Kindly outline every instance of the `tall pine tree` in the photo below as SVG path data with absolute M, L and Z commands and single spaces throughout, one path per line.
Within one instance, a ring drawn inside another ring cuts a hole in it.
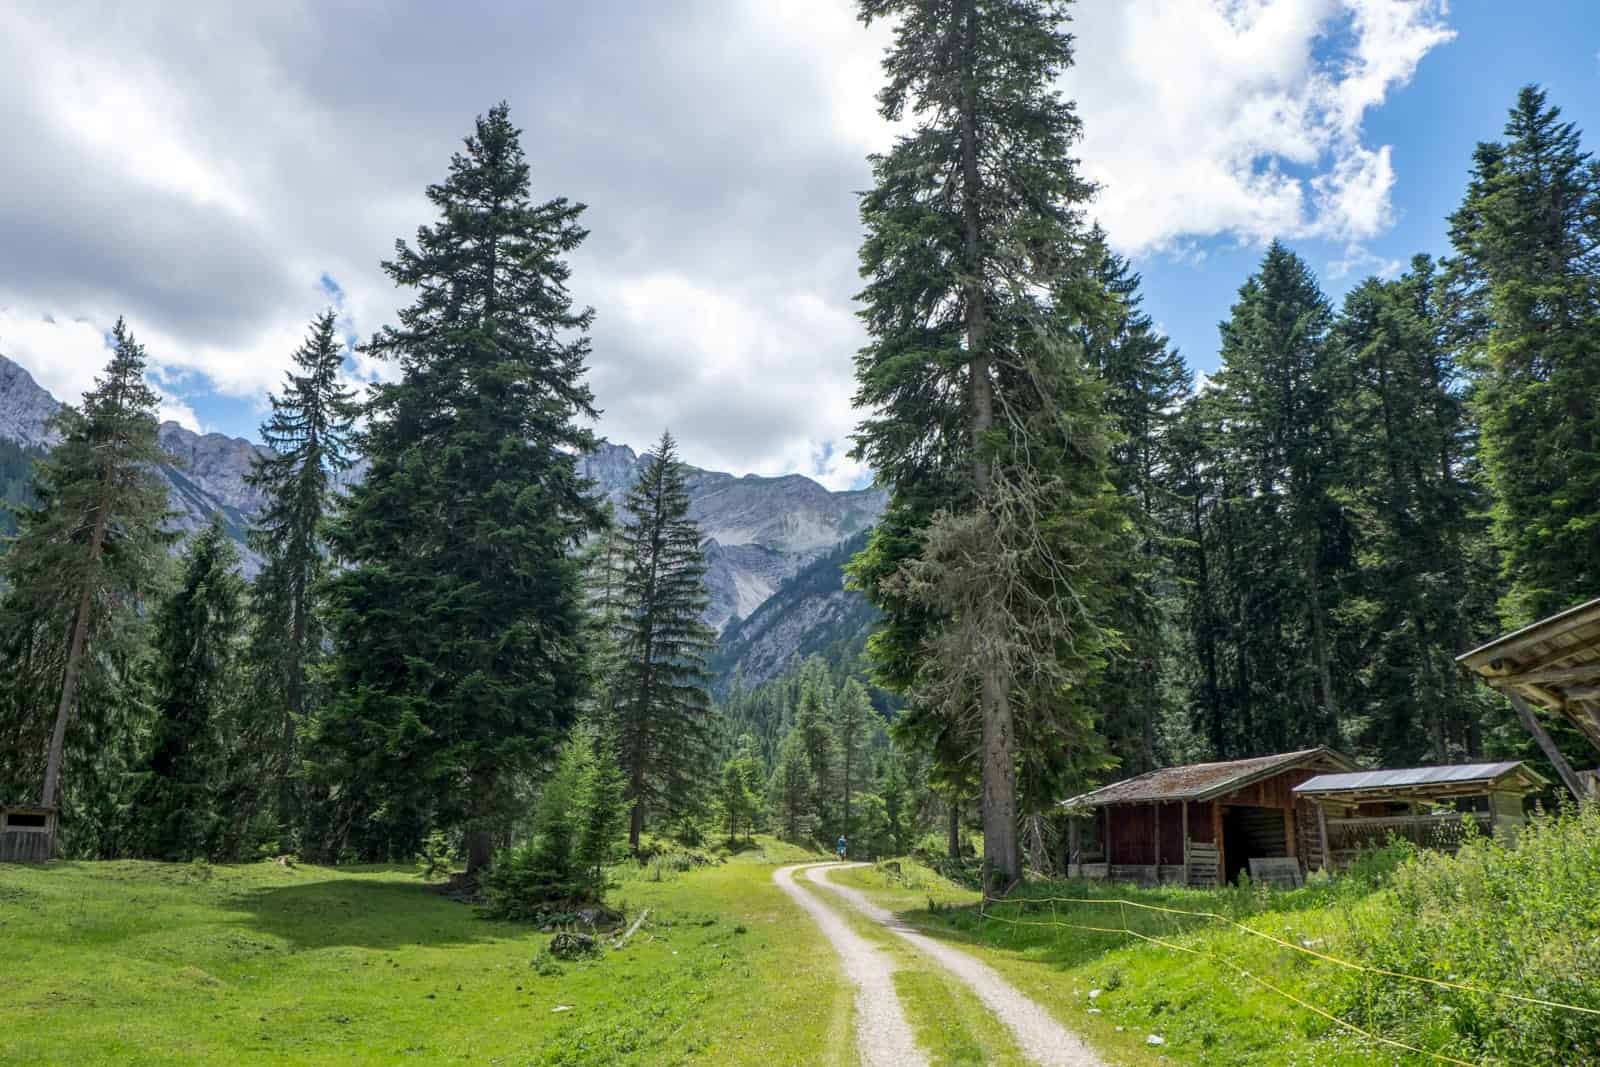
M 124 640 L 137 624 L 141 602 L 152 591 L 164 569 L 171 537 L 162 531 L 169 496 L 157 467 L 173 461 L 158 445 L 158 398 L 145 381 L 145 351 L 120 318 L 111 332 L 112 358 L 79 408 L 63 407 L 55 418 L 61 443 L 34 468 L 33 505 L 21 511 L 20 532 L 4 558 L 7 589 L 0 610 L 0 636 L 5 652 L 5 748 L 43 774 L 42 805 L 62 803 L 64 766 L 71 757 L 76 769 L 88 774 L 98 753 L 121 740 L 108 722 L 126 685 L 132 651 Z M 77 718 L 79 728 L 69 747 L 69 730 Z M 24 767 L 10 767 L 8 776 L 19 777 Z
M 445 181 L 426 190 L 440 221 L 418 229 L 415 248 L 399 241 L 386 273 L 416 296 L 366 347 L 371 356 L 398 360 L 402 379 L 374 390 L 364 443 L 371 469 L 332 528 L 331 545 L 347 565 L 330 583 L 338 697 L 319 714 L 312 731 L 320 777 L 335 783 L 354 846 L 365 855 L 410 856 L 431 824 L 457 825 L 466 829 L 469 878 L 491 863 L 493 837 L 507 824 L 517 776 L 535 771 L 554 750 L 575 717 L 584 679 L 580 569 L 575 550 L 604 520 L 576 463 L 595 441 L 579 421 L 597 415 L 584 379 L 591 311 L 573 308 L 566 257 L 586 237 L 577 220 L 584 208 L 560 198 L 536 204 L 531 198 L 529 166 L 505 104 L 481 117 Z
M 1451 762 L 1483 755 L 1483 698 L 1452 660 L 1481 636 L 1472 622 L 1492 614 L 1493 598 L 1481 576 L 1486 569 L 1474 440 L 1442 305 L 1440 280 L 1432 260 L 1419 255 L 1408 272 L 1392 282 L 1367 279 L 1346 297 L 1333 335 L 1352 374 L 1352 387 L 1340 401 L 1347 442 L 1340 479 L 1358 531 L 1359 569 L 1341 613 L 1358 620 L 1362 685 L 1348 695 L 1347 718 L 1368 725 L 1356 745 L 1388 763 Z
M 1120 564 L 1113 576 L 1112 626 L 1121 634 L 1121 642 L 1096 686 L 1095 701 L 1106 711 L 1102 726 L 1123 775 L 1137 774 L 1155 768 L 1163 756 L 1161 730 L 1177 717 L 1172 666 L 1178 654 L 1181 594 L 1173 558 L 1178 542 L 1179 500 L 1174 491 L 1173 425 L 1190 383 L 1189 371 L 1141 306 L 1140 279 L 1126 260 L 1106 248 L 1104 234 L 1094 231 L 1089 251 L 1096 266 L 1093 278 L 1107 298 L 1102 313 L 1083 316 L 1079 330 L 1087 357 L 1105 384 L 1105 405 L 1119 438 L 1111 448 L 1111 477 L 1131 517 L 1125 548 L 1117 554 Z
M 711 765 L 713 727 L 705 660 L 714 643 L 714 634 L 701 620 L 708 601 L 699 529 L 688 516 L 689 502 L 682 469 L 671 434 L 665 432 L 657 447 L 644 458 L 638 479 L 628 494 L 624 506 L 630 517 L 622 533 L 627 563 L 619 643 L 624 661 L 611 703 L 610 728 L 626 780 L 626 795 L 631 806 L 630 847 L 638 851 L 648 812 L 670 815 L 682 812 L 704 784 Z
M 1337 404 L 1346 382 L 1340 349 L 1329 341 L 1333 312 L 1306 263 L 1276 241 L 1241 289 L 1229 319 L 1221 324 L 1222 362 L 1211 390 L 1196 400 L 1196 419 L 1208 428 L 1204 476 L 1212 482 L 1205 542 L 1206 591 L 1221 627 L 1210 632 L 1222 642 L 1203 654 L 1216 664 L 1219 705 L 1210 729 L 1220 756 L 1248 755 L 1322 743 L 1341 744 L 1345 715 L 1334 679 L 1349 680 L 1341 669 L 1333 608 L 1340 598 L 1339 584 L 1352 567 L 1352 531 L 1339 497 L 1340 445 Z
M 218 744 L 219 719 L 240 696 L 237 668 L 245 586 L 237 571 L 239 557 L 218 516 L 194 537 L 184 557 L 181 584 L 159 607 L 154 627 L 154 699 L 156 716 L 146 765 L 132 797 L 130 843 L 135 855 L 173 861 L 217 856 L 225 814 L 217 808 L 219 772 L 226 755 Z
M 1080 133 L 1077 117 L 1053 86 L 1072 60 L 1071 38 L 1061 29 L 1066 4 L 1053 0 L 861 0 L 864 21 L 896 20 L 895 39 L 883 63 L 889 82 L 879 97 L 884 118 L 915 123 L 888 154 L 872 158 L 876 187 L 863 196 L 862 313 L 871 340 L 857 357 L 858 405 L 866 409 L 855 449 L 892 489 L 889 523 L 852 573 L 888 616 L 890 639 L 875 644 L 885 674 L 914 675 L 913 693 L 929 714 L 974 719 L 979 737 L 987 888 L 1001 891 L 1020 878 L 1019 767 L 1026 804 L 1043 805 L 1055 786 L 1101 761 L 1090 709 L 1079 701 L 1083 684 L 1100 664 L 1104 613 L 1101 570 L 1118 521 L 1106 476 L 1106 425 L 1099 394 L 1043 293 L 1062 291 L 1066 277 L 1085 273 L 1080 205 L 1091 193 L 1068 152 Z
M 256 699 L 266 714 L 266 765 L 276 791 L 276 818 L 285 831 L 298 819 L 296 731 L 311 707 L 311 668 L 322 658 L 327 636 L 319 598 L 329 568 L 324 526 L 334 502 L 338 477 L 352 466 L 354 395 L 338 381 L 345 354 L 336 337 L 336 316 L 330 308 L 313 321 L 309 336 L 293 356 L 296 369 L 288 373 L 282 394 L 270 396 L 272 415 L 260 430 L 270 453 L 258 455 L 247 482 L 266 498 L 250 533 L 250 542 L 265 562 L 251 589 L 251 654 Z
M 1466 200 L 1450 220 L 1456 255 L 1449 268 L 1460 301 L 1461 325 L 1474 376 L 1473 405 L 1481 426 L 1484 463 L 1494 495 L 1493 522 L 1506 588 L 1499 607 L 1503 626 L 1515 627 L 1600 593 L 1600 353 L 1600 165 L 1580 147 L 1580 133 L 1536 86 L 1521 90 L 1501 141 L 1479 144 Z

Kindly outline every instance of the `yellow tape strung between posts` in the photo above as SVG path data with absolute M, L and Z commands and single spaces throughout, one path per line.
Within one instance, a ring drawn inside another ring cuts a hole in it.
M 1084 905 L 1117 905 L 1124 910 L 1124 929 L 1112 931 L 1144 936 L 1126 928 L 1125 908 L 1129 907 L 1155 912 L 1215 920 L 1284 948 L 1350 969 L 1490 997 L 1497 997 L 1543 1007 L 1600 1017 L 1600 1009 L 1567 1004 L 1507 991 L 1486 989 L 1469 985 L 1368 966 L 1316 951 L 1281 939 L 1219 913 L 1190 911 L 1120 899 L 1098 899 L 1063 897 L 1041 897 L 1037 898 L 1019 898 L 999 903 L 1020 905 L 1050 903 L 1053 911 L 1057 902 Z M 990 914 L 981 910 L 979 914 Z
M 1119 928 L 1097 927 L 1054 920 L 1047 922 L 1014 919 L 980 911 L 981 917 L 1020 926 L 1056 927 L 1112 934 L 1126 934 L 1172 950 L 1189 953 L 1225 965 L 1269 990 L 1337 1025 L 1374 1041 L 1460 1067 L 1481 1067 L 1476 1063 L 1424 1049 L 1374 1033 L 1345 1020 L 1274 985 L 1227 957 L 1172 942 L 1123 927 Z M 1175 909 L 1151 908 L 1158 911 L 1170 911 L 1177 914 L 1202 914 L 1185 912 Z

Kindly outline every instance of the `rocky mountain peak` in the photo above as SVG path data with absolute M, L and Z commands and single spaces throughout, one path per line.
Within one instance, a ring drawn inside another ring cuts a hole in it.
M 38 385 L 27 370 L 0 354 L 0 436 L 32 447 L 46 447 L 54 442 L 47 429 L 48 420 L 59 410 L 60 404 L 48 391 Z

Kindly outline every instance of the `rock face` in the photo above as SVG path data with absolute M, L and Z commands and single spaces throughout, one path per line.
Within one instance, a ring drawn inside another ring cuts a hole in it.
M 37 384 L 25 369 L 0 355 L 0 437 L 33 447 L 47 447 L 53 442 L 45 424 L 61 406 L 51 394 Z
M 868 543 L 869 531 L 863 531 L 826 551 L 777 588 L 755 611 L 729 623 L 721 635 L 718 649 L 710 664 L 719 691 L 725 692 L 736 672 L 746 688 L 762 684 L 813 653 L 825 653 L 831 646 L 863 640 L 879 616 L 861 593 L 844 588 L 842 567 Z
M 686 480 L 691 514 L 706 539 L 707 584 L 712 603 L 705 620 L 720 631 L 733 618 L 748 618 L 787 581 L 832 548 L 873 525 L 885 507 L 886 496 L 880 489 L 834 492 L 799 474 L 775 477 L 739 476 L 689 467 Z M 630 447 L 605 443 L 581 462 L 580 469 L 617 508 L 638 474 L 639 457 Z

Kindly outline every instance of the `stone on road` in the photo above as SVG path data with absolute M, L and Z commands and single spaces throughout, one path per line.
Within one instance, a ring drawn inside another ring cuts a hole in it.
M 893 984 L 894 965 L 885 949 L 856 933 L 843 918 L 819 899 L 795 884 L 793 873 L 807 865 L 795 865 L 781 868 L 774 872 L 774 880 L 793 899 L 808 912 L 841 957 L 846 975 L 856 987 L 856 1025 L 858 1049 L 863 1067 L 900 1067 L 904 1065 L 927 1065 L 927 1057 L 917 1046 Z
M 892 913 L 874 904 L 861 892 L 833 883 L 827 876 L 830 866 L 811 867 L 809 877 L 940 964 L 973 990 L 980 1000 L 1008 1027 L 1024 1054 L 1043 1067 L 1105 1067 L 1105 1062 L 1076 1035 L 1062 1026 L 1043 1008 L 1004 980 L 996 971 L 967 953 L 910 928 Z

